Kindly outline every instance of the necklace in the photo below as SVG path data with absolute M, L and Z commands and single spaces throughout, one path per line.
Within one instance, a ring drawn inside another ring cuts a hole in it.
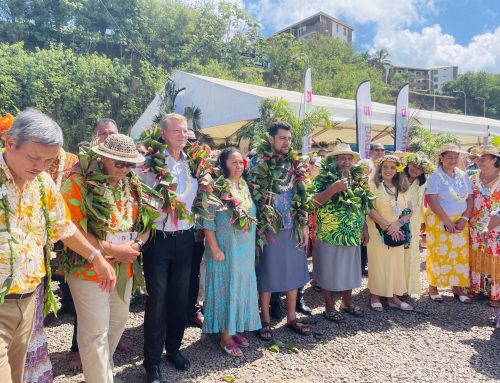
M 384 181 L 382 181 L 383 188 L 382 189 L 387 199 L 390 201 L 391 205 L 394 215 L 399 216 L 400 212 L 399 206 L 397 204 L 398 195 L 397 186 L 394 193 L 390 187 L 386 185 Z
M 278 187 L 281 193 L 291 190 L 293 188 L 294 182 L 293 177 L 288 168 L 287 171 L 284 177 L 281 181 Z
M 58 168 L 57 173 L 57 178 L 55 183 L 56 185 L 57 190 L 60 190 L 61 185 L 64 172 L 64 168 L 66 157 L 66 153 L 61 147 L 60 151 Z
M 110 205 L 111 207 L 111 217 L 115 217 L 115 222 L 110 224 L 110 230 L 116 232 L 124 231 L 129 231 L 133 225 L 132 208 L 132 201 L 129 177 L 125 177 L 124 181 L 119 181 L 116 189 L 121 191 L 120 196 L 120 211 L 118 208 L 118 204 L 114 194 L 110 187 L 106 188 L 105 197 Z
M 229 183 L 229 191 L 231 192 L 232 196 L 236 198 L 240 204 L 241 208 L 248 212 L 252 205 L 251 197 L 250 192 L 246 183 L 241 177 L 239 181 L 238 188 L 235 183 L 228 179 Z
M 448 177 L 450 176 L 444 177 L 443 174 L 444 170 L 441 169 L 436 172 L 442 183 L 447 186 L 450 194 L 456 201 L 460 203 L 465 201 L 468 195 L 465 180 L 465 173 L 460 171 L 459 169 L 455 168 L 453 172 L 453 184 L 450 184 Z M 463 195 L 459 195 L 458 192 L 463 187 Z
M 479 173 L 477 177 L 477 185 L 482 196 L 491 196 L 491 190 L 495 190 L 498 186 L 499 179 L 498 174 L 493 178 L 492 177 L 489 181 L 485 179 L 484 178 L 482 173 Z M 489 184 L 492 184 L 491 187 L 488 187 Z

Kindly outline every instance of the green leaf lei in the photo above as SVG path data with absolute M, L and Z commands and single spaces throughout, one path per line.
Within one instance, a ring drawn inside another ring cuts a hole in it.
M 156 125 L 151 132 L 146 131 L 143 143 L 147 150 L 144 172 L 151 172 L 155 175 L 158 182 L 155 189 L 161 196 L 163 202 L 161 208 L 166 214 L 171 216 L 174 224 L 180 220 L 186 220 L 192 224 L 195 215 L 208 219 L 213 219 L 213 216 L 208 212 L 211 205 L 218 207 L 222 207 L 222 203 L 214 193 L 213 182 L 210 166 L 205 159 L 208 154 L 207 150 L 196 143 L 192 144 L 188 143 L 184 149 L 188 159 L 189 168 L 193 177 L 197 179 L 198 185 L 198 190 L 192 208 L 192 214 L 188 211 L 184 202 L 178 200 L 176 192 L 177 185 L 173 181 L 173 177 L 165 163 L 167 145 L 160 142 L 160 130 Z
M 364 175 L 365 165 L 356 165 L 351 167 L 348 177 L 349 186 L 347 190 L 336 194 L 327 202 L 334 205 L 339 205 L 343 207 L 347 210 L 357 210 L 364 214 L 368 213 L 373 207 L 373 202 L 376 197 L 369 189 L 366 177 Z M 316 177 L 314 181 L 318 193 L 323 191 L 333 183 L 345 177 L 342 172 L 338 167 L 337 159 L 333 156 L 329 156 L 321 161 L 320 172 Z
M 69 203 L 79 207 L 84 217 L 79 222 L 84 231 L 93 233 L 99 241 L 105 240 L 111 223 L 111 205 L 105 194 L 109 186 L 106 182 L 109 176 L 103 173 L 103 164 L 98 160 L 100 156 L 89 148 L 81 148 L 79 154 L 80 168 L 72 174 L 78 174 L 82 177 L 74 181 L 85 183 L 81 189 L 82 201 L 70 200 Z M 133 172 L 129 172 L 126 177 L 129 177 L 131 191 L 135 192 L 138 202 L 138 213 L 132 229 L 140 235 L 148 230 L 156 231 L 155 220 L 159 215 L 153 207 L 160 198 L 159 194 L 147 185 Z M 66 275 L 80 271 L 85 268 L 87 262 L 84 258 L 70 250 L 66 249 L 60 269 L 64 270 Z M 124 263 L 115 263 L 115 270 L 117 277 L 117 291 L 120 297 L 124 299 L 125 288 L 127 280 L 126 271 L 128 266 Z M 139 256 L 133 263 L 134 284 L 133 291 L 139 286 L 144 287 L 144 281 L 142 273 L 142 260 Z M 61 191 L 63 192 L 72 184 L 67 180 Z
M 56 316 L 58 309 L 58 301 L 51 287 L 52 278 L 51 263 L 50 263 L 53 252 L 53 245 L 50 239 L 53 237 L 51 221 L 49 216 L 48 199 L 46 192 L 45 186 L 40 175 L 37 179 L 42 205 L 42 209 L 46 225 L 46 240 L 44 246 L 44 261 L 47 279 L 44 290 L 44 316 L 46 316 L 52 311 Z M 0 168 L 0 186 L 1 190 L 0 206 L 4 211 L 6 229 L 2 230 L 8 234 L 8 242 L 10 254 L 9 259 L 9 264 L 10 268 L 9 275 L 0 288 L 0 304 L 4 303 L 5 297 L 12 286 L 14 274 L 14 244 L 18 242 L 11 234 L 10 215 L 14 213 L 10 207 L 7 193 L 5 188 L 6 176 L 4 171 Z
M 282 176 L 282 168 L 288 168 L 293 182 L 294 193 L 291 203 L 291 213 L 294 223 L 294 236 L 300 242 L 304 240 L 303 227 L 308 225 L 308 214 L 314 210 L 312 199 L 312 186 L 308 181 L 308 164 L 301 159 L 296 151 L 291 150 L 285 155 L 274 155 L 266 133 L 260 140 L 257 146 L 257 155 L 261 160 L 257 165 L 251 168 L 247 180 L 255 203 L 257 207 L 257 246 L 261 251 L 267 242 L 267 234 L 270 230 L 278 235 L 282 222 L 282 218 L 274 205 L 274 196 L 280 193 L 280 186 L 283 181 Z
M 223 203 L 221 210 L 226 211 L 231 217 L 230 223 L 237 228 L 247 231 L 250 230 L 251 224 L 257 224 L 257 218 L 250 216 L 248 211 L 242 208 L 240 203 L 231 192 L 231 181 L 223 176 L 221 176 L 215 181 L 214 188 L 218 197 Z

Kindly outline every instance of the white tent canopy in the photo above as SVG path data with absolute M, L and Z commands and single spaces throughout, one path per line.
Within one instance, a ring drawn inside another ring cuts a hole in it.
M 234 140 L 235 133 L 248 122 L 259 117 L 259 106 L 262 100 L 270 97 L 283 98 L 299 113 L 303 96 L 300 92 L 283 90 L 219 79 L 176 71 L 171 78 L 175 83 L 176 88 L 186 88 L 183 102 L 185 106 L 195 106 L 201 109 L 202 117 L 201 121 L 202 131 L 218 141 Z M 482 143 L 492 134 L 500 135 L 500 121 L 486 118 L 460 115 L 415 109 L 410 109 L 410 115 L 416 118 L 423 127 L 434 133 L 449 133 L 457 136 L 464 146 Z M 328 129 L 317 127 L 313 135 L 314 142 L 324 141 L 333 142 L 337 137 L 346 142 L 355 142 L 355 130 L 356 124 L 355 101 L 344 99 L 314 95 L 312 106 L 326 108 L 331 112 L 334 128 Z M 395 106 L 373 102 L 372 107 L 372 140 L 386 144 L 392 144 L 393 140 L 389 135 L 394 125 Z M 132 128 L 132 137 L 137 138 L 145 128 L 149 126 L 159 109 L 160 97 L 157 95 Z

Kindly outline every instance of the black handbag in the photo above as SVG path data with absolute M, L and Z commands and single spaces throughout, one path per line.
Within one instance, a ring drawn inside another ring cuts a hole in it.
M 379 224 L 376 224 L 376 227 L 381 235 L 382 241 L 386 246 L 391 247 L 396 247 L 405 246 L 405 249 L 409 247 L 411 239 L 411 235 L 409 223 L 405 223 L 401 228 L 403 234 L 398 240 L 394 240 L 391 235 L 389 235 L 386 231 L 381 228 Z M 411 209 L 405 208 L 399 218 L 411 213 Z

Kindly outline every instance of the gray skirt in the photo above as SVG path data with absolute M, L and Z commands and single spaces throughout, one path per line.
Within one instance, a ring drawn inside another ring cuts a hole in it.
M 304 250 L 297 247 L 297 242 L 293 235 L 293 229 L 283 229 L 278 236 L 272 236 L 260 255 L 256 269 L 257 283 L 257 288 L 259 292 L 284 292 L 303 287 L 309 280 L 309 276 L 306 257 Z
M 313 267 L 313 273 L 317 286 L 329 291 L 341 291 L 350 290 L 361 286 L 361 253 L 360 246 L 340 246 L 332 245 L 316 240 Z

